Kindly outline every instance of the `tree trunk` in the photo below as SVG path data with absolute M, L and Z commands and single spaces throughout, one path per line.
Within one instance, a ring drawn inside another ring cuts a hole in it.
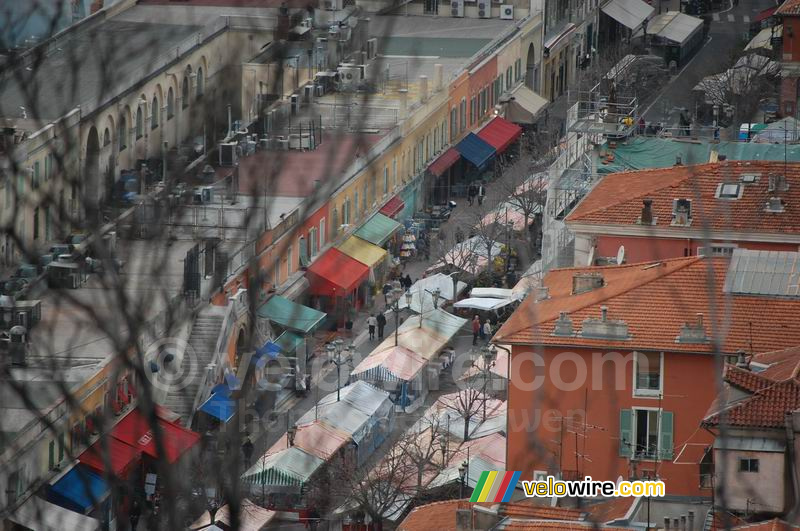
M 465 442 L 470 439 L 469 438 L 469 422 L 471 418 L 471 416 L 466 416 L 465 414 L 464 421 L 465 422 L 464 427 L 463 439 Z

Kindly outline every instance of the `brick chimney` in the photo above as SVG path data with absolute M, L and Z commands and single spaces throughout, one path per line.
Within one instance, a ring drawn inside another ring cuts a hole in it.
M 644 225 L 653 225 L 652 199 L 647 198 L 643 200 L 643 205 L 640 219 L 640 223 Z
M 746 352 L 740 349 L 737 353 L 737 358 L 736 367 L 745 370 L 749 370 L 749 364 L 746 358 Z
M 603 287 L 604 281 L 602 274 L 598 273 L 575 273 L 573 276 L 573 285 L 572 294 L 575 295 L 591 291 L 595 289 Z

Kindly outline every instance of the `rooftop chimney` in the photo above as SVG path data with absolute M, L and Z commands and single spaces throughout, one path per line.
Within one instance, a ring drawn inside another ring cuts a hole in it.
M 666 516 L 668 517 L 664 517 L 664 528 L 665 530 L 669 530 L 670 528 L 670 517 Z
M 567 312 L 561 311 L 558 318 L 555 322 L 554 335 L 561 336 L 573 336 L 573 331 L 572 321 L 568 316 Z
M 653 225 L 652 199 L 643 199 L 643 207 L 641 212 L 640 223 L 644 225 Z
M 680 529 L 680 519 L 677 517 L 676 516 L 673 520 L 673 525 L 674 529 Z
M 687 526 L 688 531 L 694 531 L 694 512 L 695 511 L 692 510 L 688 511 L 688 519 Z
M 676 340 L 680 343 L 702 343 L 707 341 L 703 324 L 703 313 L 696 313 L 696 323 L 685 323 L 681 329 L 680 333 Z
M 737 353 L 737 358 L 736 367 L 745 370 L 749 370 L 749 363 L 747 362 L 746 355 L 745 351 L 739 350 Z
M 538 301 L 549 299 L 549 288 L 546 286 L 538 286 L 535 300 Z
M 573 285 L 572 294 L 575 295 L 592 291 L 595 289 L 603 287 L 604 283 L 603 277 L 601 273 L 575 273 L 573 276 Z
M 600 307 L 601 313 L 601 319 L 603 322 L 607 322 L 607 319 L 608 307 L 604 305 Z
M 419 82 L 420 102 L 424 102 L 428 100 L 428 77 L 425 75 L 419 75 Z
M 682 164 L 682 158 L 680 154 L 678 154 L 677 156 L 676 154 L 676 159 L 675 166 L 681 166 Z
M 768 212 L 777 213 L 784 211 L 784 206 L 783 199 L 779 197 L 770 197 L 767 202 L 765 210 Z
M 686 517 L 685 515 L 681 515 L 680 519 L 681 521 L 681 529 L 682 531 L 686 531 Z
M 601 315 L 600 319 L 588 318 L 583 320 L 581 333 L 583 337 L 612 339 L 621 340 L 629 339 L 629 334 L 628 325 L 625 321 L 608 319 L 608 310 L 607 306 L 600 306 Z
M 438 91 L 442 90 L 443 86 L 443 65 L 438 63 L 434 65 L 434 91 Z
M 780 192 L 788 190 L 788 184 L 784 175 L 779 173 L 769 174 L 768 192 Z
M 399 106 L 398 119 L 403 120 L 407 118 L 408 112 L 408 89 L 399 89 L 398 92 L 400 97 Z
M 727 159 L 727 155 L 723 154 L 719 154 L 721 155 L 718 155 L 718 159 L 716 159 L 720 162 L 726 161 Z

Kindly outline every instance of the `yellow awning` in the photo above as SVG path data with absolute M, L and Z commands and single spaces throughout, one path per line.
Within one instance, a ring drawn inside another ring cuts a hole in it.
M 372 268 L 381 263 L 387 257 L 387 251 L 384 249 L 355 236 L 351 236 L 337 248 L 343 253 L 360 262 Z

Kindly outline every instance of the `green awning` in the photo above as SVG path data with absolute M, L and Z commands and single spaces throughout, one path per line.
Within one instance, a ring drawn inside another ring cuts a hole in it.
M 274 342 L 281 350 L 285 354 L 290 354 L 294 353 L 299 345 L 304 341 L 304 337 L 298 333 L 286 330 Z
M 354 235 L 375 245 L 382 246 L 389 240 L 394 233 L 403 228 L 400 223 L 380 213 L 376 213 L 370 218 L 360 227 L 355 231 Z
M 265 318 L 286 329 L 306 334 L 310 332 L 325 318 L 326 314 L 311 308 L 296 303 L 281 296 L 275 295 L 257 310 L 258 317 Z

